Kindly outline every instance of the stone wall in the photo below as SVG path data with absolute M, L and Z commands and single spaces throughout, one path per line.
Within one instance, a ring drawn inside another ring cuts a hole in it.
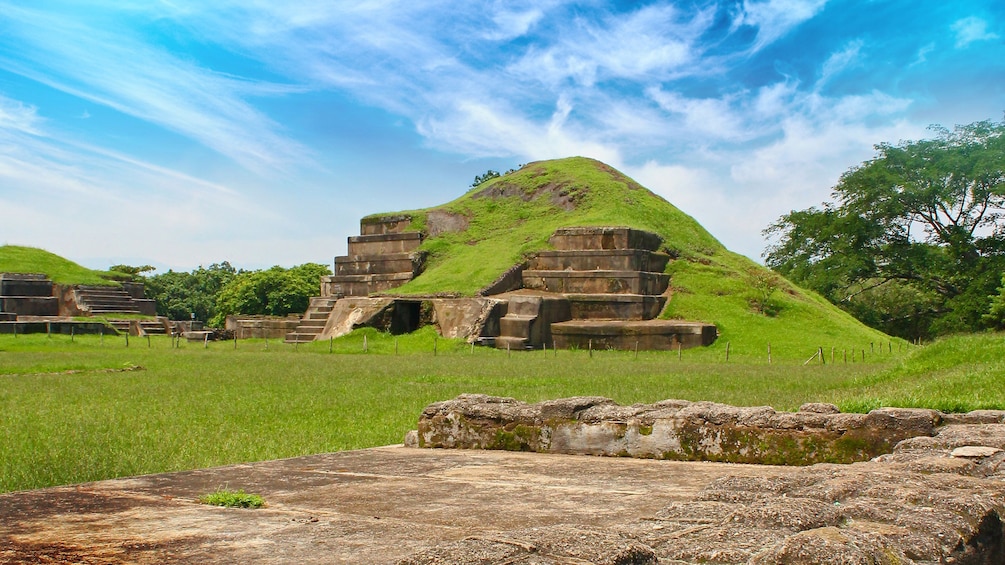
M 986 411 L 949 415 L 926 409 L 881 408 L 865 414 L 840 413 L 834 405 L 806 404 L 797 412 L 778 412 L 768 406 L 742 408 L 708 402 L 668 400 L 648 405 L 621 406 L 602 397 L 579 397 L 529 404 L 512 399 L 479 395 L 461 395 L 453 400 L 428 405 L 419 419 L 415 442 L 422 447 L 497 449 L 539 452 L 740 463 L 798 465 L 863 461 L 892 451 L 895 445 L 907 439 L 932 437 L 944 423 L 1005 423 L 1005 411 Z
M 298 315 L 284 317 L 274 316 L 227 316 L 225 320 L 225 330 L 232 332 L 237 339 L 260 338 L 268 338 L 283 339 L 288 333 L 295 330 L 300 322 Z

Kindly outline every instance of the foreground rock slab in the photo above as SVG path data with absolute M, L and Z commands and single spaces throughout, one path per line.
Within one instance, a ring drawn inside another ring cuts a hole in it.
M 957 424 L 936 435 L 903 442 L 891 453 L 871 462 L 794 467 L 652 460 L 478 450 L 413 449 L 397 446 L 116 480 L 0 495 L 0 563 L 204 563 L 549 564 L 844 563 L 848 564 L 913 563 L 999 564 L 1005 562 L 1005 451 L 1005 424 Z M 262 494 L 269 505 L 261 510 L 227 509 L 198 504 L 195 499 L 222 486 Z M 965 446 L 993 448 L 967 451 L 962 458 L 950 453 Z
M 596 534 L 656 516 L 666 505 L 691 500 L 716 479 L 731 476 L 780 478 L 793 469 L 705 463 L 700 464 L 466 450 L 435 450 L 388 447 L 115 480 L 0 495 L 0 563 L 360 563 L 391 564 L 449 551 L 442 544 L 489 544 L 529 555 L 557 552 L 579 536 L 588 536 L 592 542 L 574 544 L 586 563 L 598 556 L 622 554 L 624 546 L 651 553 L 645 544 L 614 534 Z M 212 507 L 197 503 L 195 498 L 223 487 L 261 494 L 269 506 L 255 510 Z M 529 543 L 520 542 L 520 532 L 537 535 Z M 468 562 L 463 557 L 440 562 Z

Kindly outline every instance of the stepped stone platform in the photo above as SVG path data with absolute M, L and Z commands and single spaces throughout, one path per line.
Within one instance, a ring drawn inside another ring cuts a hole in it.
M 426 255 L 418 250 L 424 234 L 407 230 L 412 218 L 406 215 L 363 218 L 359 236 L 348 237 L 348 255 L 335 258 L 334 275 L 322 277 L 320 297 L 314 297 L 296 329 L 285 336 L 289 344 L 341 336 L 363 325 L 397 333 L 411 332 L 422 325 L 435 324 L 443 336 L 462 337 L 473 343 L 488 344 L 501 349 L 520 350 L 553 346 L 563 348 L 596 346 L 617 349 L 672 349 L 710 345 L 717 336 L 714 325 L 695 322 L 656 321 L 670 299 L 670 276 L 664 272 L 672 256 L 659 250 L 663 240 L 657 234 L 626 227 L 573 227 L 557 229 L 549 240 L 555 250 L 541 251 L 506 272 L 474 298 L 394 296 L 393 290 L 423 273 Z M 445 300 L 455 301 L 447 308 Z
M 395 446 L 0 494 L 0 563 L 318 563 L 538 565 L 609 564 L 627 565 L 748 564 L 999 564 L 1005 560 L 1005 411 L 980 411 L 967 414 L 941 414 L 939 424 L 895 444 L 891 452 L 864 462 L 793 467 L 512 452 L 475 449 L 423 449 Z M 196 498 L 224 486 L 262 495 L 268 506 L 257 510 L 217 508 L 196 503 Z M 607 405 L 567 399 L 532 406 L 553 418 L 585 419 L 583 413 Z M 806 417 L 838 418 L 823 405 L 811 405 Z M 615 426 L 620 416 L 612 411 L 606 421 Z M 440 403 L 424 412 L 439 412 Z

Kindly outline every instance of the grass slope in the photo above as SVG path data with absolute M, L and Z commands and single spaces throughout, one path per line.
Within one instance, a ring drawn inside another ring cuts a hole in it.
M 109 278 L 115 276 L 108 272 L 92 270 L 52 253 L 38 248 L 8 245 L 0 246 L 0 272 L 21 273 L 39 273 L 47 275 L 55 284 L 118 285 Z
M 663 250 L 678 258 L 666 268 L 672 277 L 673 295 L 663 317 L 716 323 L 721 337 L 713 349 L 714 356 L 729 343 L 732 350 L 766 352 L 770 343 L 773 356 L 793 358 L 811 354 L 819 346 L 840 347 L 839 351 L 868 349 L 891 338 L 860 323 L 820 297 L 799 288 L 752 261 L 729 251 L 690 216 L 613 168 L 592 159 L 577 157 L 531 163 L 512 173 L 479 185 L 458 199 L 434 208 L 405 212 L 413 217 L 412 228 L 431 232 L 421 247 L 430 254 L 424 274 L 394 292 L 409 294 L 448 292 L 472 295 L 495 280 L 503 272 L 538 250 L 549 249 L 548 239 L 558 227 L 583 226 L 626 226 L 656 232 L 664 238 Z M 445 215 L 463 219 L 469 224 L 462 231 L 434 232 L 434 217 Z M 751 303 L 764 302 L 772 315 L 765 315 Z

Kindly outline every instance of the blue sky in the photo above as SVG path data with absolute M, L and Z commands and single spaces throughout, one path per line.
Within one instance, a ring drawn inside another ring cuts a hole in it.
M 1005 114 L 1005 4 L 998 0 L 946 1 L 779 0 L 722 2 L 406 1 L 344 2 L 44 0 L 29 3 L 0 0 L 0 243 L 39 246 L 96 269 L 123 262 L 184 270 L 225 260 L 244 268 L 332 261 L 365 214 L 437 205 L 463 194 L 475 175 L 536 160 L 578 155 L 594 157 L 615 166 L 696 218 L 729 248 L 757 259 L 765 245 L 760 231 L 784 213 L 824 201 L 842 172 L 873 155 L 874 143 L 928 137 L 927 126 L 1002 119 Z

